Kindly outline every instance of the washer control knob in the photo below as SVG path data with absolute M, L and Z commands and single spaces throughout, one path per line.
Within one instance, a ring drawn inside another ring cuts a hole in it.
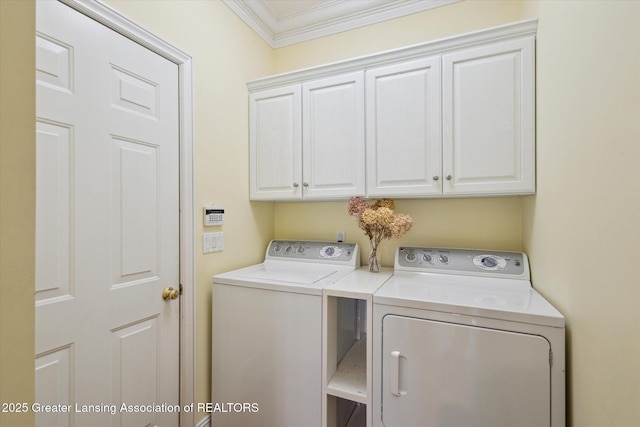
M 288 246 L 285 248 L 285 252 L 287 253 L 291 253 L 293 251 L 293 247 L 292 246 Z
M 275 253 L 276 252 L 280 252 L 282 250 L 282 246 L 279 244 L 275 244 L 273 249 Z
M 438 258 L 439 263 L 448 264 L 450 260 L 448 255 L 440 254 Z
M 408 253 L 405 257 L 405 259 L 409 262 L 415 262 L 416 258 L 416 255 L 413 253 Z
M 297 252 L 297 253 L 301 254 L 304 253 L 305 249 L 302 245 L 298 247 Z
M 424 261 L 430 263 L 432 262 L 432 256 L 429 254 L 424 254 L 422 258 L 423 260 Z
M 332 245 L 330 246 L 326 246 L 320 249 L 320 255 L 324 258 L 336 258 L 340 257 L 342 253 L 342 249 L 341 248 L 337 246 Z

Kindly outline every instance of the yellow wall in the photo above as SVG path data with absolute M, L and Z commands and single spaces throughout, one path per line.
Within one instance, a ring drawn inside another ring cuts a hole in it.
M 0 6 L 0 210 L 0 402 L 32 402 L 34 394 L 34 323 L 35 203 L 35 10 L 33 1 L 3 1 Z M 0 407 L 0 426 L 31 426 L 34 422 L 33 413 L 4 413 Z
M 457 35 L 463 33 L 521 20 L 530 17 L 523 15 L 522 3 L 518 1 L 490 0 L 466 0 L 446 6 L 369 26 L 282 48 L 276 51 L 276 72 L 282 72 L 355 57 Z
M 578 427 L 640 426 L 640 277 L 638 268 L 640 257 L 640 25 L 640 2 L 614 1 L 567 2 L 542 2 L 533 5 L 540 19 L 537 48 L 537 153 L 538 193 L 523 202 L 524 248 L 530 256 L 534 285 L 566 315 L 568 327 L 568 409 L 570 425 Z
M 412 216 L 414 224 L 410 232 L 398 240 L 386 240 L 379 246 L 380 262 L 387 267 L 393 267 L 394 252 L 398 245 L 416 245 L 482 248 L 510 250 L 520 250 L 522 242 L 521 200 L 518 196 L 507 198 L 495 198 L 412 200 L 395 200 L 396 207 L 395 212 L 405 213 Z M 361 263 L 366 265 L 369 248 L 369 242 L 363 231 L 358 228 L 355 219 L 347 215 L 347 202 L 325 202 L 301 203 L 279 203 L 275 205 L 275 238 L 292 239 L 335 240 L 336 231 L 346 231 L 346 241 L 358 243 L 361 249 Z

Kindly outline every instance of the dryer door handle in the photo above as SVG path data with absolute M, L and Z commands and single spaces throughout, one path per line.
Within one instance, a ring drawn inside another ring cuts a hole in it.
M 406 395 L 406 391 L 400 391 L 400 371 L 401 367 L 400 364 L 401 358 L 404 358 L 399 351 L 392 351 L 390 354 L 391 358 L 390 375 L 391 373 L 390 384 L 390 392 L 395 396 L 400 397 Z

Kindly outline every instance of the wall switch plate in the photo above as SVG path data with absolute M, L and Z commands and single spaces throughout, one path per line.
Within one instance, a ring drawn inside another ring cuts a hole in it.
M 203 233 L 203 254 L 222 251 L 224 244 L 224 239 L 223 232 L 216 232 L 212 233 Z

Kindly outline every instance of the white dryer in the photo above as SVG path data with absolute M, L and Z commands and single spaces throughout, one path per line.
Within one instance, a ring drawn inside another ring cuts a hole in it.
M 379 427 L 464 427 L 564 427 L 565 421 L 565 318 L 531 286 L 528 259 L 524 253 L 432 248 L 400 247 L 396 253 L 394 275 L 373 295 L 374 368 L 373 425 Z
M 320 427 L 322 418 L 322 292 L 324 288 L 359 267 L 359 253 L 357 244 L 346 243 L 275 240 L 269 243 L 263 263 L 218 275 L 213 277 L 212 323 L 212 425 L 219 427 L 262 427 L 267 426 L 290 427 Z

